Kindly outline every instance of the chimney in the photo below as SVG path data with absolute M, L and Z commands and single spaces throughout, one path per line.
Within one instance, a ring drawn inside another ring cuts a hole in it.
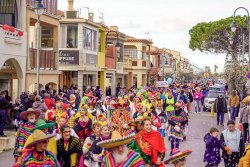
M 68 11 L 73 11 L 73 6 L 74 0 L 68 0 Z
M 90 12 L 88 15 L 88 20 L 92 22 L 94 22 L 94 13 Z

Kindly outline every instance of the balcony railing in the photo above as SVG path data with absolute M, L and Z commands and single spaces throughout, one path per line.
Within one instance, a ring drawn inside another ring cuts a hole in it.
M 56 69 L 56 53 L 53 49 L 51 50 L 42 50 L 44 49 L 40 50 L 40 53 L 39 58 L 40 56 L 39 65 L 40 69 L 52 70 Z M 30 47 L 29 52 L 30 68 L 33 69 L 35 69 L 37 66 L 37 62 L 36 64 L 37 60 L 37 49 L 31 48 Z

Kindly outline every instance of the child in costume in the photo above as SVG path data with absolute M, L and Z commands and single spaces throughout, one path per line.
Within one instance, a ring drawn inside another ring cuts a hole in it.
M 98 124 L 99 122 L 101 126 L 103 126 L 107 125 L 107 120 L 104 114 L 99 114 L 97 117 Z

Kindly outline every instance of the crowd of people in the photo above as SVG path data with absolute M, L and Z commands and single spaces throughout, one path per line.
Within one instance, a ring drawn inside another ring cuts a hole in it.
M 100 167 L 121 167 L 125 166 L 132 167 L 155 166 L 162 167 L 167 164 L 177 167 L 181 167 L 185 165 L 187 156 L 191 154 L 191 150 L 180 151 L 180 144 L 187 139 L 188 125 L 190 120 L 191 104 L 194 103 L 195 107 L 194 113 L 200 113 L 207 88 L 195 83 L 173 83 L 167 87 L 163 88 L 144 86 L 134 87 L 130 89 L 116 89 L 116 95 L 103 97 L 100 88 L 86 90 L 81 97 L 81 91 L 75 87 L 68 89 L 64 88 L 58 92 L 51 90 L 41 90 L 38 95 L 35 91 L 33 94 L 24 93 L 11 104 L 11 99 L 5 91 L 1 92 L 0 101 L 0 112 L 1 116 L 0 125 L 0 136 L 4 137 L 4 127 L 6 119 L 12 122 L 15 126 L 17 131 L 15 148 L 13 153 L 15 158 L 15 167 L 28 166 L 26 167 L 36 166 L 37 167 L 41 166 L 83 167 L 87 166 Z M 233 119 L 227 123 L 227 128 L 221 134 L 220 139 L 218 139 L 218 129 L 212 128 L 209 133 L 205 135 L 204 140 L 206 144 L 206 151 L 204 155 L 204 162 L 207 167 L 215 167 L 221 162 L 220 149 L 222 149 L 224 161 L 226 166 L 237 165 L 244 152 L 244 141 L 240 131 L 236 127 Z M 217 114 L 217 120 L 223 125 L 223 117 L 221 112 L 225 112 L 223 106 L 227 106 L 227 102 L 220 99 L 224 97 L 219 96 L 215 106 Z M 167 139 L 171 144 L 167 151 L 166 145 Z M 246 117 L 248 112 L 245 112 L 242 119 L 244 123 Z M 244 100 L 246 106 L 250 100 Z M 249 109 L 246 107 L 246 109 L 242 108 L 242 112 Z M 165 159 L 168 152 L 169 158 Z M 105 94 L 110 93 L 111 89 Z

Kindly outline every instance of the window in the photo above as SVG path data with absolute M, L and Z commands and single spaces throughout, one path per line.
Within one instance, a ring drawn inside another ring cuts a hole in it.
M 41 47 L 44 48 L 53 48 L 53 28 L 51 27 L 42 27 L 41 36 Z
M 62 39 L 62 48 L 77 48 L 78 46 L 78 24 L 63 24 L 61 25 Z
M 0 14 L 0 24 L 4 25 L 5 24 L 12 26 L 16 27 L 15 26 L 14 18 L 14 14 Z
M 84 40 L 83 43 L 83 47 L 88 50 L 95 51 L 96 51 L 96 46 L 97 36 L 97 32 L 94 30 L 89 29 L 85 27 L 83 29 Z

